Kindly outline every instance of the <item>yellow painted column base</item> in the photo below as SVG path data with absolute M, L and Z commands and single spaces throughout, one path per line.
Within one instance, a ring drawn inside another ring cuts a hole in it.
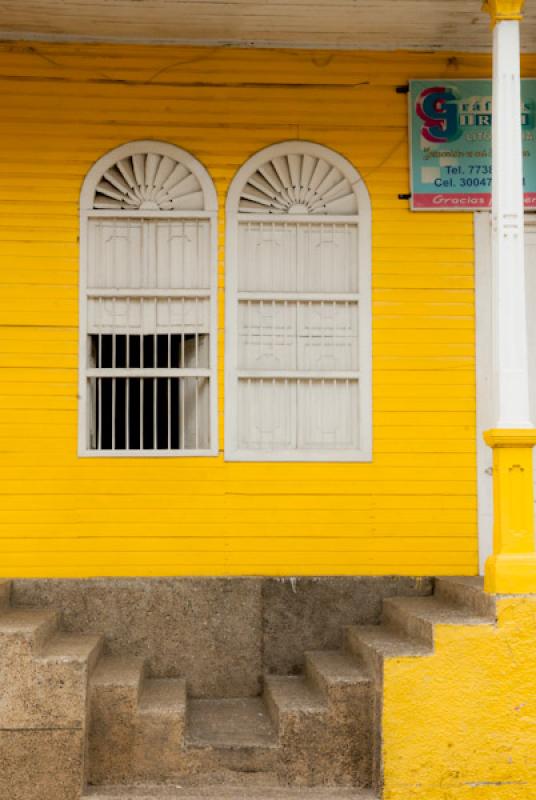
M 524 554 L 517 555 L 509 554 L 491 556 L 486 562 L 484 587 L 486 592 L 497 594 L 536 594 L 536 555 Z
M 536 556 L 534 534 L 533 449 L 536 444 L 536 429 L 495 429 L 485 432 L 484 437 L 487 444 L 493 448 L 494 539 L 494 554 L 486 561 L 485 574 L 485 591 L 498 594 L 525 594 L 536 593 Z

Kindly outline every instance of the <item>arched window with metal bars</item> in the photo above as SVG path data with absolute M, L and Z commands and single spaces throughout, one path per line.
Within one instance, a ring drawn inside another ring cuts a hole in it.
M 80 385 L 79 450 L 82 455 L 208 455 L 217 452 L 216 376 L 217 332 L 216 305 L 216 193 L 208 172 L 192 155 L 173 145 L 154 141 L 137 141 L 119 147 L 100 158 L 88 173 L 81 194 L 80 345 Z

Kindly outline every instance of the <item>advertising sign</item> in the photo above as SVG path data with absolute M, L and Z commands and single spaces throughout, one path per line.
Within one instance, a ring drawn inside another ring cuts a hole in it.
M 415 210 L 458 210 L 471 211 L 490 207 L 492 170 L 491 161 L 492 86 L 491 80 L 460 80 L 438 79 L 410 81 L 409 101 L 411 176 L 411 207 Z M 536 208 L 536 79 L 522 80 L 522 127 L 525 203 L 525 208 Z

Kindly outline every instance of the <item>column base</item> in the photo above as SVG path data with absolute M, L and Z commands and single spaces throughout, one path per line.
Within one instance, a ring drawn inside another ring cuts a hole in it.
M 534 532 L 534 503 L 532 449 L 536 443 L 536 429 L 493 429 L 484 433 L 485 442 L 493 448 L 494 528 L 494 554 L 486 561 L 485 574 L 485 591 L 496 594 L 519 594 L 536 593 L 536 558 Z
M 525 554 L 500 554 L 491 556 L 486 562 L 484 587 L 486 592 L 497 594 L 536 594 L 536 554 L 532 553 Z

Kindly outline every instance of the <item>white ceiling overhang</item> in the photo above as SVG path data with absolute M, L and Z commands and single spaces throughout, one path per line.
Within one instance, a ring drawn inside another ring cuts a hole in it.
M 396 49 L 466 51 L 490 51 L 491 37 L 488 18 L 481 10 L 481 0 L 0 0 L 0 39 L 41 39 L 46 40 L 208 44 L 250 46 L 340 48 L 392 50 Z M 529 2 L 522 30 L 524 51 L 536 51 L 536 4 Z

